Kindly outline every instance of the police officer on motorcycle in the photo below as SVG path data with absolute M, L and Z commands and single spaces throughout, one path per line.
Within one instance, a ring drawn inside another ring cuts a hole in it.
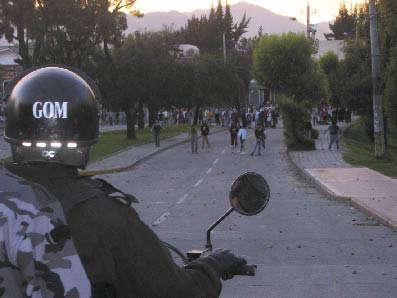
M 143 223 L 131 205 L 137 199 L 117 189 L 104 180 L 80 176 L 77 169 L 86 167 L 92 147 L 98 140 L 98 123 L 97 92 L 91 81 L 69 69 L 57 66 L 49 66 L 34 70 L 19 79 L 14 85 L 7 101 L 7 116 L 5 126 L 5 138 L 11 145 L 13 162 L 6 164 L 6 168 L 13 173 L 30 181 L 44 186 L 50 193 L 56 197 L 65 212 L 71 236 L 92 287 L 92 297 L 149 298 L 183 298 L 207 298 L 218 297 L 222 286 L 219 278 L 229 270 L 240 267 L 246 263 L 244 259 L 237 257 L 227 250 L 221 250 L 196 260 L 183 268 L 175 264 L 168 250 L 150 228 Z M 54 255 L 59 251 L 54 248 Z

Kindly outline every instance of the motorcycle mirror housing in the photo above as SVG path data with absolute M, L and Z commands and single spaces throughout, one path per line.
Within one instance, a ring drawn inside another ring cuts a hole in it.
M 251 216 L 257 214 L 263 210 L 268 203 L 270 196 L 270 188 L 267 182 L 264 177 L 256 173 L 252 172 L 247 172 L 247 173 L 240 175 L 234 182 L 231 187 L 229 194 L 229 198 L 232 208 L 242 215 Z

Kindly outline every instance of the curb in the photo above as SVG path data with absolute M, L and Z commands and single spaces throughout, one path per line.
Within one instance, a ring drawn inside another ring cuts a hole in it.
M 312 176 L 304 169 L 303 169 L 296 163 L 295 162 L 291 156 L 289 151 L 287 151 L 287 155 L 290 162 L 301 175 L 307 181 L 311 184 L 314 185 L 315 188 L 329 199 L 334 200 L 344 201 L 345 202 L 352 199 L 349 197 L 339 196 L 334 193 L 331 191 Z
M 397 223 L 390 219 L 374 211 L 370 208 L 360 202 L 356 201 L 355 198 L 351 197 L 339 196 L 334 193 L 312 176 L 304 169 L 303 169 L 294 161 L 289 152 L 287 152 L 288 158 L 304 179 L 313 185 L 318 191 L 324 195 L 329 199 L 347 202 L 352 206 L 369 215 L 376 219 L 385 226 L 390 228 L 394 230 L 397 228 Z
M 176 147 L 190 142 L 189 140 L 184 140 L 162 148 L 152 153 L 151 153 L 144 157 L 127 166 L 123 167 L 118 167 L 109 169 L 99 170 L 87 170 L 79 171 L 80 175 L 85 176 L 92 176 L 117 173 L 128 171 L 131 170 L 150 159 L 155 156 L 168 150 Z M 213 135 L 227 130 L 227 128 L 223 129 L 221 129 L 215 132 L 210 133 L 209 135 Z M 131 149 L 132 145 L 131 147 L 108 156 L 109 157 L 113 156 L 118 153 Z M 101 159 L 97 161 L 104 160 L 102 159 Z

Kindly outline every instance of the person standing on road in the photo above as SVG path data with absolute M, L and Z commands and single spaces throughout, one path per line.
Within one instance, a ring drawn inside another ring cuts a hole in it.
M 80 175 L 78 170 L 87 167 L 92 146 L 97 142 L 99 135 L 98 111 L 97 104 L 99 96 L 92 82 L 63 67 L 49 66 L 38 69 L 34 69 L 18 80 L 12 89 L 7 101 L 7 117 L 5 125 L 5 138 L 11 145 L 13 162 L 8 162 L 4 165 L 8 171 L 45 188 L 61 205 L 67 220 L 66 226 L 56 218 L 50 222 L 47 218 L 54 209 L 44 205 L 50 201 L 48 197 L 40 201 L 41 206 L 36 211 L 33 205 L 24 201 L 21 195 L 2 208 L 0 225 L 6 225 L 5 210 L 9 208 L 12 219 L 25 217 L 22 222 L 13 224 L 11 234 L 19 237 L 16 245 L 21 244 L 21 253 L 6 259 L 8 253 L 17 246 L 1 245 L 0 255 L 4 256 L 1 261 L 0 274 L 11 273 L 18 277 L 16 285 L 7 275 L 0 278 L 1 296 L 14 298 L 31 297 L 37 298 L 60 297 L 102 298 L 107 297 L 218 298 L 222 288 L 221 277 L 234 269 L 241 270 L 246 261 L 227 250 L 219 250 L 191 262 L 183 267 L 177 266 L 167 248 L 157 236 L 139 217 L 132 204 L 138 202 L 136 198 L 117 189 L 105 180 Z M 69 250 L 72 239 L 91 286 L 92 294 L 83 291 L 84 274 L 70 268 L 78 264 L 71 254 L 61 255 L 65 248 Z M 29 225 L 31 216 L 39 216 L 37 225 L 52 225 L 56 228 L 44 235 L 35 233 L 36 226 Z M 38 117 L 43 115 L 40 106 L 60 106 L 51 121 L 44 121 Z M 37 250 L 39 259 L 43 255 L 42 262 L 28 257 L 32 249 Z M 15 267 L 15 261 L 27 267 L 28 271 L 20 273 Z M 66 288 L 60 288 L 59 275 L 66 275 Z M 6 201 L 18 192 L 0 193 Z M 17 186 L 17 191 L 26 191 L 27 184 L 23 182 Z M 16 291 L 21 287 L 29 290 L 28 295 Z M 29 271 L 38 273 L 36 281 L 31 278 Z M 55 137 L 48 133 L 49 129 L 58 132 Z M 42 286 L 50 290 L 41 295 Z M 29 274 L 25 279 L 18 279 L 25 273 Z M 41 246 L 48 241 L 51 245 Z M 0 185 L 5 181 L 0 177 Z M 11 288 L 9 296 L 6 288 Z M 33 192 L 38 193 L 36 185 Z
M 267 132 L 265 128 L 263 128 L 262 138 L 261 143 L 263 149 L 265 150 L 266 148 L 266 146 Z
M 160 147 L 160 131 L 162 130 L 162 126 L 160 125 L 158 120 L 156 120 L 153 125 L 151 129 L 151 132 L 153 132 L 155 144 L 156 147 Z
M 203 123 L 201 127 L 202 144 L 202 148 L 203 150 L 205 146 L 205 142 L 207 144 L 207 148 L 210 148 L 209 140 L 208 139 L 209 131 L 209 127 L 206 121 L 203 121 Z
M 339 149 L 339 133 L 341 133 L 341 131 L 337 124 L 336 120 L 333 120 L 332 125 L 328 127 L 328 129 L 324 132 L 324 136 L 329 130 L 330 137 L 330 141 L 328 149 L 331 150 L 332 150 L 332 146 L 335 141 L 337 148 L 338 151 Z
M 231 139 L 231 148 L 236 148 L 238 145 L 237 139 L 238 129 L 236 124 L 232 123 L 230 126 L 229 130 Z
M 251 156 L 254 156 L 255 153 L 258 148 L 258 154 L 256 155 L 260 156 L 261 154 L 261 146 L 263 146 L 263 140 L 264 130 L 262 126 L 261 125 L 257 125 L 254 132 L 255 134 L 255 138 L 256 140 L 254 148 L 251 154 Z
M 198 132 L 195 124 L 192 124 L 189 130 L 188 137 L 191 143 L 191 146 L 192 154 L 198 154 Z
M 243 126 L 243 127 L 239 129 L 238 136 L 238 137 L 240 140 L 240 144 L 241 144 L 240 148 L 240 152 L 241 154 L 245 154 L 245 144 L 247 137 L 247 135 L 246 126 Z

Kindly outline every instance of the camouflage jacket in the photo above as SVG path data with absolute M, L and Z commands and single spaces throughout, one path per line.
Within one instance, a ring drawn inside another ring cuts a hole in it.
M 41 187 L 12 174 L 0 166 L 0 297 L 11 298 L 56 298 L 60 297 L 75 298 L 86 298 L 91 296 L 91 288 L 87 277 L 72 241 L 62 208 L 58 201 Z

